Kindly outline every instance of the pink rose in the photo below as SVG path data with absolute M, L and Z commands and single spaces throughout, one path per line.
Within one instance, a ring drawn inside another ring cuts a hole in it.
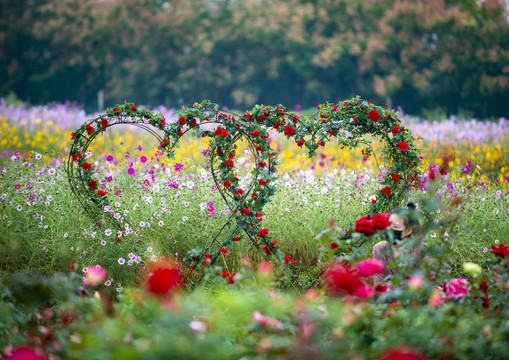
M 468 282 L 465 278 L 461 278 L 459 279 L 451 279 L 450 282 L 445 284 L 445 291 L 447 299 L 454 299 L 454 298 L 458 299 L 462 298 L 468 294 Z
M 358 264 L 357 267 L 358 272 L 359 276 L 364 277 L 365 277 L 371 276 L 378 273 L 383 273 L 384 271 L 384 262 L 379 259 L 366 259 Z

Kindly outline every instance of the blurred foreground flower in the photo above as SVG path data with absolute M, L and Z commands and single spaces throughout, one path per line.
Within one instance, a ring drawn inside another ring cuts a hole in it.
M 24 346 L 20 346 L 11 352 L 11 354 L 3 358 L 6 360 L 44 360 L 45 358 L 42 354 L 33 349 L 29 347 Z
M 184 280 L 181 268 L 172 261 L 170 260 L 162 260 L 150 265 L 149 272 L 146 278 L 147 290 L 152 294 L 160 296 L 173 293 L 179 290 L 183 284 Z
M 473 276 L 476 276 L 482 272 L 482 268 L 477 264 L 471 262 L 467 262 L 463 264 L 463 270 L 464 272 Z
M 468 282 L 467 280 L 463 278 L 458 279 L 454 278 L 456 279 L 451 279 L 450 282 L 446 283 L 445 286 L 445 292 L 448 300 L 449 299 L 454 299 L 454 298 L 458 299 L 462 298 L 467 295 L 468 291 Z
M 426 360 L 426 357 L 417 351 L 413 349 L 409 348 L 398 348 L 396 349 L 391 349 L 385 352 L 382 356 L 377 359 L 379 360 Z
M 100 284 L 105 278 L 107 273 L 105 269 L 101 268 L 100 267 L 91 265 L 92 266 L 88 266 L 87 270 L 86 275 L 84 278 L 84 284 L 88 286 L 96 286 Z

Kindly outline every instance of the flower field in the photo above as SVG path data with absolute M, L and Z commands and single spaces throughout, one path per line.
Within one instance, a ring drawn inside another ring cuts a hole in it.
M 406 194 L 419 207 L 421 251 L 427 260 L 408 270 L 407 276 L 395 276 L 382 286 L 373 284 L 372 275 L 388 264 L 369 264 L 373 244 L 387 235 L 386 225 L 364 234 L 354 224 L 365 215 L 368 205 L 380 200 L 374 196 L 386 171 L 380 155 L 383 146 L 372 140 L 373 155 L 366 156 L 362 148 L 347 150 L 331 143 L 321 148 L 314 159 L 284 136 L 272 133 L 269 144 L 279 155 L 277 190 L 258 218 L 271 233 L 278 249 L 287 256 L 283 265 L 244 239 L 221 253 L 213 265 L 205 259 L 198 269 L 183 263 L 191 249 L 208 247 L 223 226 L 233 231 L 236 226 L 209 170 L 208 140 L 187 137 L 170 160 L 166 157 L 153 137 L 131 126 L 118 126 L 99 136 L 84 156 L 95 168 L 96 187 L 107 192 L 109 202 L 97 219 L 91 220 L 70 188 L 66 168 L 73 131 L 98 114 L 87 114 L 74 104 L 50 104 L 44 107 L 11 106 L 0 100 L 0 348 L 7 359 L 20 359 L 23 351 L 35 358 L 250 358 L 313 358 L 382 359 L 503 359 L 509 352 L 508 298 L 509 283 L 509 195 L 509 119 L 490 121 L 451 118 L 443 121 L 401 118 L 412 131 L 422 152 L 420 186 Z M 242 185 L 247 183 L 252 165 L 247 149 L 241 146 L 236 153 Z M 155 108 L 169 123 L 178 121 L 176 109 Z M 200 287 L 190 289 L 199 279 Z

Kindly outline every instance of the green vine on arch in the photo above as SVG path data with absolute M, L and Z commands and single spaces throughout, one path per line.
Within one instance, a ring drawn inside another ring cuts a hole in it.
M 277 243 L 271 241 L 270 229 L 263 227 L 263 208 L 277 189 L 274 184 L 277 177 L 278 154 L 270 148 L 269 131 L 274 131 L 294 140 L 297 146 L 308 148 L 308 157 L 313 157 L 319 148 L 334 140 L 343 148 L 351 149 L 362 145 L 364 155 L 368 156 L 373 154 L 371 143 L 363 137 L 369 135 L 382 141 L 385 145 L 381 155 L 389 164 L 381 173 L 380 187 L 375 194 L 376 200 L 372 202 L 366 212 L 372 214 L 389 210 L 399 205 L 405 192 L 419 183 L 420 151 L 415 144 L 411 130 L 402 123 L 394 110 L 388 110 L 386 105 L 378 106 L 357 97 L 347 101 L 319 104 L 314 116 L 300 116 L 281 105 L 275 106 L 257 105 L 251 110 L 239 115 L 219 110 L 219 105 L 206 100 L 189 107 L 182 107 L 178 112 L 178 120 L 170 123 L 160 114 L 126 103 L 107 110 L 106 114 L 84 124 L 72 134 L 73 143 L 69 152 L 68 171 L 71 187 L 87 211 L 92 207 L 100 208 L 107 203 L 107 194 L 98 188 L 93 176 L 93 167 L 87 160 L 84 153 L 94 138 L 102 133 L 109 127 L 119 124 L 134 124 L 151 132 L 160 140 L 158 148 L 172 158 L 174 154 L 174 148 L 183 135 L 189 131 L 197 137 L 210 137 L 211 160 L 214 177 L 223 198 L 231 209 L 236 225 L 236 230 L 221 242 L 215 241 L 216 249 L 193 248 L 185 260 L 192 269 L 200 263 L 213 263 L 218 256 L 246 235 L 268 255 L 273 255 L 288 263 L 289 258 L 279 250 Z M 241 187 L 235 172 L 236 148 L 235 142 L 242 138 L 248 139 L 255 162 L 251 174 L 254 180 L 246 189 Z M 201 129 L 204 124 L 215 124 L 213 130 Z M 164 132 L 164 137 L 159 137 L 151 128 Z M 217 175 L 213 170 L 217 158 Z

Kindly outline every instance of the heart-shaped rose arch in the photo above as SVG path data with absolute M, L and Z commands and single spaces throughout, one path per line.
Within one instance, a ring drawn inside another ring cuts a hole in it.
M 197 136 L 210 138 L 211 167 L 213 178 L 237 225 L 232 232 L 219 240 L 222 228 L 207 247 L 192 249 L 185 260 L 192 270 L 200 263 L 214 263 L 218 256 L 235 242 L 247 236 L 254 245 L 269 255 L 274 255 L 283 261 L 285 256 L 271 240 L 269 229 L 262 227 L 263 208 L 277 189 L 274 185 L 278 164 L 277 153 L 270 148 L 268 129 L 273 130 L 295 140 L 298 147 L 306 146 L 310 157 L 314 155 L 317 149 L 334 138 L 342 148 L 354 148 L 361 144 L 366 145 L 365 156 L 372 153 L 370 142 L 364 139 L 364 135 L 370 135 L 386 144 L 381 153 L 388 163 L 376 195 L 377 201 L 372 202 L 366 212 L 370 214 L 389 210 L 399 204 L 405 191 L 419 182 L 419 149 L 415 146 L 412 132 L 403 125 L 394 110 L 389 110 L 385 106 L 377 106 L 357 97 L 350 100 L 318 105 L 315 115 L 301 117 L 279 105 L 275 107 L 258 105 L 251 110 L 240 115 L 218 110 L 220 106 L 207 101 L 188 107 L 183 107 L 178 113 L 178 121 L 167 123 L 163 115 L 127 103 L 108 109 L 106 113 L 85 123 L 72 134 L 73 143 L 70 149 L 67 165 L 68 176 L 72 190 L 91 217 L 97 216 L 107 202 L 107 194 L 98 188 L 93 176 L 93 167 L 83 155 L 95 138 L 109 127 L 122 124 L 134 125 L 148 131 L 158 139 L 160 150 L 173 157 L 175 145 L 186 132 L 191 131 Z M 236 143 L 241 140 L 247 140 L 255 165 L 251 172 L 253 181 L 246 188 L 241 188 L 235 172 Z M 164 132 L 163 138 L 155 130 Z

